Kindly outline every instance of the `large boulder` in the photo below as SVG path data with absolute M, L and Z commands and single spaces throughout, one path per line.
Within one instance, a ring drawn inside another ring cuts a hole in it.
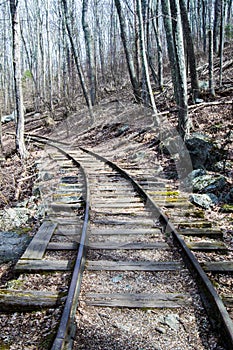
M 233 204 L 233 188 L 231 188 L 229 192 L 227 194 L 223 199 L 225 203 L 232 204 Z
M 20 235 L 14 232 L 0 232 L 0 263 L 4 263 L 16 260 L 21 256 L 29 243 L 31 239 L 30 237 L 24 234 L 25 235 Z
M 6 208 L 5 210 L 1 210 L 0 213 L 0 229 L 3 230 L 13 230 L 14 228 L 18 228 L 28 223 L 29 220 L 32 215 L 32 212 L 27 208 L 16 207 L 14 208 Z
M 204 168 L 208 170 L 213 170 L 215 163 L 216 163 L 225 159 L 226 153 L 226 151 L 221 149 L 209 139 L 204 135 L 202 134 L 195 133 L 194 135 L 193 133 L 191 138 L 187 139 L 185 143 L 190 155 L 192 163 L 194 169 Z
M 207 209 L 208 209 L 218 204 L 219 200 L 217 196 L 211 193 L 207 193 L 205 194 L 194 194 L 190 195 L 189 199 L 191 203 L 192 203 L 202 208 Z
M 201 176 L 195 177 L 192 181 L 193 188 L 193 192 L 212 192 L 221 191 L 225 186 L 227 182 L 225 177 L 220 175 L 221 176 L 207 175 L 203 175 Z

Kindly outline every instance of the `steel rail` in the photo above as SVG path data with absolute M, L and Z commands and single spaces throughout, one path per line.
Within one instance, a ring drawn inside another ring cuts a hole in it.
M 143 198 L 146 203 L 154 213 L 155 213 L 163 228 L 164 233 L 172 235 L 174 243 L 183 251 L 183 258 L 186 264 L 196 281 L 202 301 L 212 325 L 214 329 L 222 335 L 222 341 L 228 350 L 233 350 L 233 323 L 222 300 L 217 293 L 211 282 L 195 257 L 179 234 L 174 226 L 169 220 L 168 218 L 156 204 L 153 200 L 133 178 L 123 169 L 111 161 L 100 155 L 94 152 L 81 147 L 79 147 L 82 151 L 95 157 L 119 172 L 127 179 L 131 182 L 134 187 Z
M 80 163 L 68 153 L 63 149 L 52 143 L 61 143 L 61 142 L 52 140 L 42 137 L 38 136 L 34 137 L 35 136 L 30 135 L 31 138 L 42 143 L 46 143 L 55 148 L 63 154 L 75 164 L 81 171 L 84 177 L 84 182 L 86 191 L 85 210 L 84 219 L 81 234 L 77 255 L 67 296 L 65 304 L 63 310 L 60 323 L 54 340 L 52 345 L 51 350 L 65 350 L 72 349 L 72 345 L 74 337 L 76 331 L 75 324 L 75 315 L 78 303 L 79 296 L 81 287 L 82 276 L 84 269 L 86 254 L 86 248 L 88 239 L 87 234 L 88 223 L 89 219 L 90 199 L 90 193 L 89 186 L 88 177 L 84 169 Z

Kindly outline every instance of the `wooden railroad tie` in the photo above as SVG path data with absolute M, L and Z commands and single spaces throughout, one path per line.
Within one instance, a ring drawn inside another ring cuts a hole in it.
M 89 293 L 86 296 L 85 303 L 90 306 L 109 307 L 115 307 L 138 308 L 178 308 L 182 306 L 185 306 L 190 303 L 189 296 L 185 294 L 175 293 L 169 293 L 147 294 L 139 294 L 127 293 L 123 294 L 117 293 L 113 294 Z

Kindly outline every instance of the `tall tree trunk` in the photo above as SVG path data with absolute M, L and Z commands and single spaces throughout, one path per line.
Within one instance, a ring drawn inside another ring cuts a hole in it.
M 93 39 L 88 23 L 87 13 L 88 11 L 88 0 L 83 0 L 82 15 L 82 23 L 84 34 L 86 50 L 87 55 L 88 67 L 88 75 L 90 87 L 90 93 L 92 104 L 93 105 L 95 105 L 96 101 L 96 76 L 95 67 L 94 50 L 94 46 Z
M 178 121 L 179 133 L 184 140 L 188 134 L 189 136 L 190 128 L 190 124 L 188 115 L 187 94 L 187 87 L 186 72 L 185 59 L 183 37 L 180 10 L 179 4 L 179 0 L 170 0 L 171 6 L 172 21 L 174 44 L 176 56 L 177 72 L 178 87 L 179 99 L 179 110 L 178 114 L 179 122 Z
M 178 108 L 178 125 L 179 133 L 184 140 L 189 133 L 190 121 L 189 123 L 187 100 L 187 89 L 186 72 L 184 50 L 182 29 L 180 11 L 178 0 L 163 0 L 162 5 L 167 42 L 169 58 L 171 66 L 173 83 L 175 96 Z
M 88 106 L 91 119 L 91 122 L 93 122 L 93 112 L 91 99 L 86 85 L 85 80 L 80 64 L 80 62 L 78 54 L 77 54 L 74 42 L 69 23 L 68 16 L 67 0 L 62 0 L 63 7 L 65 18 L 65 22 L 68 35 L 70 42 L 72 52 L 75 62 L 78 74 L 83 92 L 84 97 Z
M 203 43 L 203 51 L 206 52 L 207 43 L 206 34 L 206 28 L 207 12 L 207 6 L 206 1 L 208 0 L 202 0 L 202 27 Z
M 218 50 L 218 44 L 219 40 L 218 36 L 219 36 L 220 23 L 221 19 L 221 10 L 222 0 L 215 0 L 214 7 L 214 11 L 215 11 L 214 15 L 213 32 L 213 49 L 216 54 Z
M 120 0 L 115 0 L 115 4 L 117 11 L 119 19 L 121 32 L 121 37 L 125 53 L 131 83 L 133 88 L 133 92 L 136 100 L 138 102 L 140 102 L 140 93 L 139 84 L 136 75 L 134 67 L 133 57 L 132 56 L 130 50 L 128 46 L 128 43 L 126 31 L 126 26 L 124 18 L 124 15 L 122 11 L 121 4 Z
M 163 14 L 163 18 L 166 35 L 167 45 L 168 54 L 171 68 L 171 73 L 172 77 L 173 85 L 175 100 L 178 106 L 179 102 L 178 86 L 177 71 L 176 56 L 173 38 L 173 34 L 172 23 L 171 18 L 172 18 L 170 5 L 169 0 L 164 0 L 166 1 L 161 1 Z
M 27 158 L 27 153 L 25 145 L 24 136 L 24 115 L 23 98 L 21 74 L 21 66 L 20 43 L 20 31 L 19 8 L 19 0 L 10 0 L 10 9 L 12 22 L 13 44 L 13 61 L 14 77 L 15 97 L 16 109 L 17 113 L 16 130 L 16 149 L 22 159 Z
M 54 90 L 53 84 L 52 69 L 51 43 L 50 36 L 51 38 L 50 31 L 50 27 L 49 8 L 49 0 L 47 0 L 46 7 L 46 27 L 47 43 L 48 47 L 47 58 L 47 69 L 48 73 L 47 86 L 47 93 L 49 96 L 49 103 L 50 111 L 53 115 L 54 110 L 53 101 L 53 88 Z
M 180 3 L 180 7 L 182 23 L 184 33 L 184 37 L 186 41 L 186 48 L 188 55 L 188 59 L 190 71 L 191 82 L 191 86 L 193 95 L 194 102 L 195 104 L 196 100 L 199 96 L 198 73 L 197 75 L 196 63 L 195 52 L 193 42 L 193 38 L 189 22 L 188 15 L 185 2 L 184 0 L 180 0 L 179 3 Z
M 214 81 L 213 64 L 213 31 L 210 29 L 208 33 L 209 43 L 209 90 L 210 94 L 214 97 L 215 96 Z
M 152 26 L 154 31 L 156 41 L 157 49 L 158 67 L 158 84 L 161 91 L 163 91 L 163 53 L 161 41 L 158 28 L 158 2 L 156 1 L 155 7 L 154 11 L 152 7 L 151 12 L 152 19 L 151 17 L 152 22 Z
M 221 0 L 221 15 L 220 32 L 220 42 L 219 49 L 220 67 L 219 78 L 219 82 L 220 88 L 222 85 L 222 76 L 223 60 L 224 42 L 225 37 L 224 32 L 225 26 L 225 12 L 226 2 L 225 0 Z
M 140 44 L 141 54 L 143 69 L 145 76 L 146 83 L 149 96 L 151 104 L 154 114 L 154 122 L 155 126 L 159 126 L 159 122 L 157 110 L 154 98 L 150 80 L 148 64 L 146 52 L 145 41 L 144 31 L 143 18 L 142 11 L 141 0 L 137 0 L 137 10 L 139 26 L 139 32 Z

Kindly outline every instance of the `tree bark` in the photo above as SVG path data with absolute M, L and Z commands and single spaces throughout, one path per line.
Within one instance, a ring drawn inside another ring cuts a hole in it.
M 19 0 L 10 0 L 10 8 L 12 24 L 13 42 L 13 62 L 14 76 L 15 98 L 16 110 L 17 114 L 16 127 L 16 149 L 22 159 L 25 159 L 27 157 L 27 153 L 25 145 L 24 136 L 24 117 L 23 94 L 22 88 L 21 65 L 20 42 L 20 31 L 19 8 Z
M 210 94 L 214 97 L 215 96 L 214 81 L 213 64 L 213 31 L 211 30 L 210 29 L 208 33 L 209 41 L 209 90 Z
M 218 36 L 219 36 L 220 23 L 221 19 L 221 14 L 222 0 L 215 0 L 214 7 L 214 15 L 213 32 L 213 49 L 216 54 L 218 50 L 218 44 L 219 40 Z
M 137 0 L 137 10 L 139 26 L 139 32 L 140 44 L 142 63 L 143 67 L 143 71 L 145 75 L 146 84 L 151 104 L 154 113 L 153 118 L 154 116 L 154 122 L 155 126 L 159 126 L 159 121 L 158 114 L 154 98 L 150 80 L 148 64 L 146 53 L 145 41 L 144 32 L 143 20 L 142 11 L 141 0 Z
M 184 37 L 186 41 L 186 48 L 188 55 L 188 59 L 190 71 L 191 83 L 191 89 L 192 89 L 194 104 L 199 95 L 198 74 L 197 75 L 196 63 L 195 52 L 193 42 L 193 37 L 191 32 L 186 5 L 184 0 L 180 0 L 179 2 L 180 4 L 181 16 L 183 29 L 184 33 Z
M 117 11 L 119 19 L 121 32 L 121 37 L 125 53 L 126 59 L 127 64 L 130 77 L 130 80 L 133 88 L 133 92 L 136 100 L 138 103 L 141 100 L 140 95 L 139 83 L 137 79 L 134 67 L 133 58 L 131 54 L 130 50 L 128 46 L 128 43 L 126 31 L 126 26 L 124 18 L 124 14 L 122 12 L 121 4 L 120 0 L 115 0 L 115 4 Z
M 90 93 L 92 105 L 95 105 L 96 101 L 96 76 L 95 69 L 94 48 L 93 39 L 88 23 L 87 15 L 88 7 L 88 0 L 83 0 L 82 15 L 82 23 L 84 34 L 86 50 L 88 65 L 88 75 L 90 87 Z
M 178 126 L 180 135 L 184 139 L 189 135 L 190 129 L 190 123 L 188 115 L 187 92 L 187 88 L 186 71 L 184 49 L 183 36 L 181 20 L 180 9 L 179 4 L 179 0 L 170 0 L 171 6 L 172 22 L 174 43 L 176 56 L 177 71 L 178 91 L 179 95 L 179 99 Z
M 77 53 L 76 50 L 73 38 L 68 20 L 68 13 L 67 2 L 66 0 L 62 0 L 63 8 L 64 9 L 65 21 L 67 31 L 70 42 L 72 53 L 73 54 L 77 70 L 81 85 L 83 92 L 84 97 L 88 106 L 91 119 L 92 123 L 93 121 L 93 112 L 91 99 L 89 95 L 82 70 L 80 66 L 80 61 Z
M 173 38 L 173 34 L 172 23 L 171 18 L 172 18 L 170 5 L 169 0 L 164 0 L 166 1 L 161 1 L 162 7 L 164 25 L 166 34 L 167 46 L 168 54 L 171 67 L 171 72 L 173 84 L 174 94 L 177 105 L 179 105 L 178 83 L 177 76 L 177 71 L 176 56 L 174 43 Z
M 225 12 L 226 2 L 225 0 L 221 0 L 221 15 L 220 32 L 220 37 L 219 54 L 220 67 L 219 74 L 219 84 L 221 88 L 222 86 L 222 78 L 223 60 L 224 42 L 225 38 L 224 32 L 225 26 L 224 27 L 225 22 Z

